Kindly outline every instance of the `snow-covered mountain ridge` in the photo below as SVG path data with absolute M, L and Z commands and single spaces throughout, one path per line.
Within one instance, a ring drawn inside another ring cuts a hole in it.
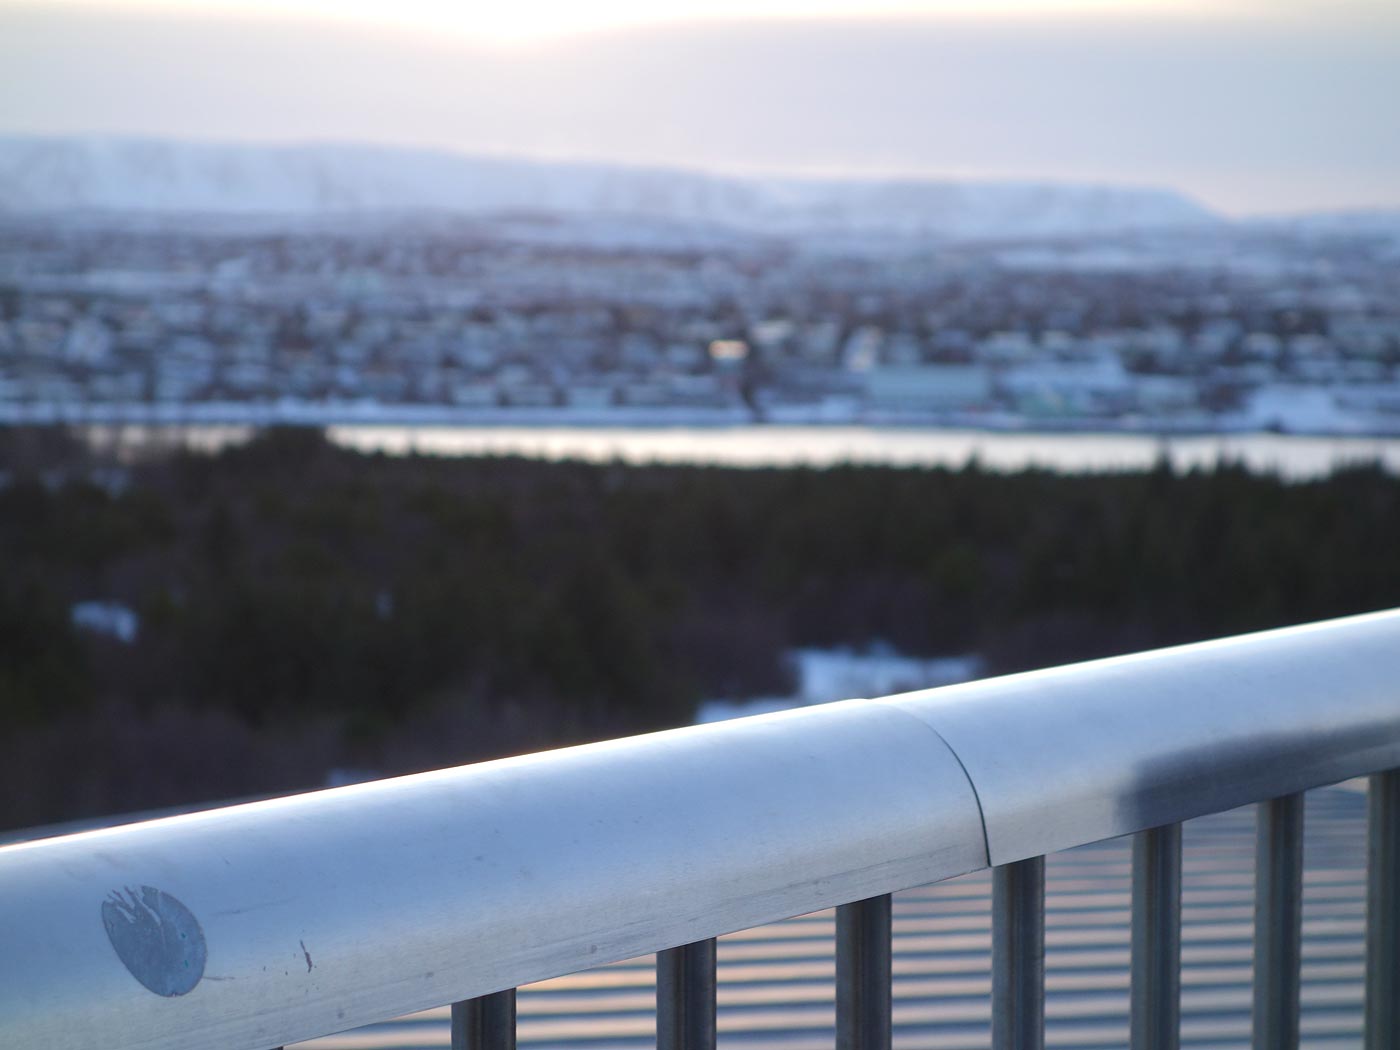
M 581 215 L 616 215 L 725 226 L 771 234 L 826 233 L 935 235 L 956 238 L 1064 236 L 1209 225 L 1220 221 L 1211 211 L 1169 190 L 1066 184 L 930 180 L 857 180 L 738 177 L 598 164 L 483 157 L 440 151 L 343 145 L 272 146 L 152 140 L 0 137 L 0 213 L 123 211 L 178 213 L 321 215 L 421 211 L 484 214 L 519 211 Z

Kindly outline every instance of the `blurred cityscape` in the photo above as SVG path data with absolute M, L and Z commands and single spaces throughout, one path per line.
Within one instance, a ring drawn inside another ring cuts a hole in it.
M 1377 0 L 782 0 L 476 4 L 418 0 L 0 0 L 0 845 L 180 812 L 362 783 L 325 799 L 0 850 L 0 1045 L 233 1041 L 323 1050 L 518 1042 L 523 1050 L 636 1050 L 706 1039 L 704 941 L 716 933 L 718 1042 L 727 1050 L 804 1050 L 854 1042 L 975 1050 L 1037 1031 L 1034 1009 L 1000 1025 L 1009 971 L 1024 1007 L 1042 965 L 1045 1045 L 1071 1050 L 1135 1043 L 1146 1002 L 1165 1041 L 1240 1050 L 1270 1038 L 1315 1050 L 1358 1047 L 1387 1000 L 1385 819 L 1397 773 L 1339 784 L 1297 794 L 1320 778 L 1384 770 L 1386 706 L 1373 689 L 1391 618 L 1297 634 L 1297 657 L 1257 638 L 1182 657 L 1153 651 L 1400 607 L 1400 9 Z M 1077 764 L 1017 766 L 1038 745 L 1032 726 L 966 722 L 965 708 L 1024 689 L 1068 704 L 1040 751 L 1071 750 Z M 548 757 L 550 750 L 862 697 L 902 699 L 719 730 L 737 765 L 675 736 Z M 913 710 L 952 779 L 945 784 L 879 728 Z M 1018 801 L 1038 793 L 1077 812 L 1025 850 L 1002 834 L 1037 817 Z M 905 832 L 949 792 L 968 847 Z M 454 943 L 441 919 L 456 892 L 485 938 Z M 365 782 L 514 756 L 523 762 L 396 785 Z M 1248 725 L 1252 691 L 1294 714 Z M 859 907 L 734 928 L 855 898 Z M 907 693 L 987 679 L 940 701 Z M 981 814 L 985 780 L 1012 804 Z M 907 883 L 1012 860 L 922 888 Z M 890 997 L 866 995 L 884 966 Z
M 713 225 L 637 221 L 618 225 L 559 213 L 268 218 L 9 214 L 0 223 L 0 422 L 542 422 L 655 423 L 842 422 L 1192 432 L 1266 429 L 1315 433 L 1400 433 L 1400 233 L 1338 223 L 1216 224 L 1124 234 L 967 240 L 742 233 Z

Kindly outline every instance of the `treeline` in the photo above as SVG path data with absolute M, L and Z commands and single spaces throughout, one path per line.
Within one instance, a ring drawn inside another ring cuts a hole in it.
M 787 648 L 887 642 L 911 654 L 979 653 L 999 673 L 1400 604 L 1400 480 L 1372 467 L 1349 469 L 1324 480 L 1293 484 L 1226 465 L 1208 471 L 1086 475 L 869 467 L 753 470 L 364 455 L 331 445 L 316 431 L 287 429 L 213 455 L 177 452 L 118 470 L 62 435 L 7 431 L 0 442 L 0 822 L 15 823 L 320 784 L 331 765 L 397 771 L 688 722 L 699 698 L 784 692 Z M 115 601 L 140 616 L 132 643 L 73 626 L 74 603 Z

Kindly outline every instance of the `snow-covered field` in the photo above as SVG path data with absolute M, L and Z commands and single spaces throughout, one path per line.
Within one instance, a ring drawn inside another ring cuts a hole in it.
M 927 659 L 904 656 L 887 647 L 876 647 L 866 651 L 847 649 L 797 649 L 790 654 L 798 688 L 792 696 L 704 701 L 697 710 L 696 723 L 705 723 L 858 697 L 875 697 L 968 681 L 982 675 L 982 661 L 975 654 Z

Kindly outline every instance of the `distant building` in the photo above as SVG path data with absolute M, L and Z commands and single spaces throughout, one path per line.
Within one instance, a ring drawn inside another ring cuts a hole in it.
M 920 364 L 924 356 L 922 347 L 918 339 L 909 333 L 894 333 L 887 341 L 882 350 L 882 356 L 885 363 L 897 366 L 907 366 Z
M 557 396 L 553 387 L 545 384 L 534 383 L 514 385 L 505 389 L 503 393 L 506 404 L 512 407 L 550 407 L 557 404 Z
M 730 395 L 720 377 L 712 374 L 690 375 L 686 374 L 671 377 L 668 383 L 669 389 L 669 400 L 676 404 L 695 405 L 716 405 L 725 403 Z
M 1360 429 L 1353 414 L 1339 404 L 1334 392 L 1325 388 L 1299 384 L 1269 383 L 1251 391 L 1246 399 L 1243 416 L 1249 425 L 1263 429 L 1304 433 Z
M 1387 383 L 1365 383 L 1360 385 L 1339 387 L 1334 391 L 1337 404 L 1343 408 L 1368 412 L 1400 415 L 1400 383 L 1389 382 Z
M 1162 414 L 1166 415 L 1188 411 L 1199 407 L 1199 400 L 1195 381 L 1187 377 L 1168 375 L 1141 375 L 1134 377 L 1133 385 L 1139 409 L 1150 414 Z
M 107 358 L 112 348 L 114 340 L 111 332 L 103 323 L 87 319 L 76 321 L 69 329 L 64 344 L 64 356 L 70 362 L 90 365 L 99 363 Z
M 749 327 L 750 340 L 756 345 L 765 350 L 779 350 L 791 341 L 797 333 L 797 327 L 791 320 L 784 318 L 774 318 L 755 323 Z
M 839 344 L 841 329 L 839 323 L 832 321 L 824 321 L 807 326 L 798 338 L 801 357 L 808 361 L 824 363 L 830 363 L 835 360 Z
M 1079 360 L 1044 362 L 1024 365 L 1004 372 L 1000 380 L 1003 391 L 1018 411 L 1031 416 L 1097 416 L 1117 414 L 1131 407 L 1134 396 L 1134 386 L 1131 378 L 1117 358 L 1104 355 Z
M 962 410 L 986 405 L 992 399 L 992 384 L 989 369 L 979 365 L 891 365 L 871 368 L 866 374 L 868 404 L 874 408 L 895 410 L 936 412 Z
M 855 330 L 847 340 L 842 351 L 842 364 L 846 370 L 854 372 L 863 372 L 874 368 L 880 360 L 880 351 L 885 339 L 883 331 L 878 327 L 867 325 Z
M 669 400 L 667 387 L 661 383 L 653 382 L 633 382 L 623 386 L 622 397 L 626 405 L 654 407 L 666 404 Z
M 979 360 L 990 363 L 1016 363 L 1033 359 L 1038 354 L 1038 347 L 1030 333 L 1018 330 L 995 332 L 985 338 L 977 347 L 976 355 Z
M 485 382 L 458 382 L 451 386 L 450 395 L 454 404 L 464 407 L 496 407 L 500 401 L 495 383 Z
M 1240 353 L 1245 361 L 1275 363 L 1282 353 L 1283 341 L 1272 332 L 1250 332 L 1241 340 Z
M 709 344 L 708 352 L 711 359 L 716 365 L 722 366 L 726 365 L 731 366 L 741 364 L 749 356 L 749 347 L 746 341 L 733 339 L 716 339 Z
M 677 342 L 667 346 L 664 353 L 665 360 L 672 367 L 684 369 L 693 369 L 701 367 L 704 363 L 705 353 L 699 346 L 691 343 Z
M 591 385 L 573 386 L 566 389 L 565 396 L 567 405 L 574 408 L 600 410 L 612 408 L 615 400 L 614 390 L 611 386 Z

